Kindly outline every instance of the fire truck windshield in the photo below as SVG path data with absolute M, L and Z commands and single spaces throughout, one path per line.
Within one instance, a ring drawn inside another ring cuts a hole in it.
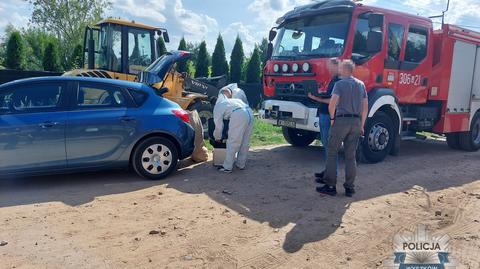
M 329 14 L 305 17 L 291 21 L 285 23 L 279 27 L 278 37 L 275 44 L 272 59 L 284 59 L 282 58 L 292 59 L 302 57 L 308 58 L 329 57 L 336 57 L 342 54 L 344 47 L 351 15 L 350 13 L 335 13 Z

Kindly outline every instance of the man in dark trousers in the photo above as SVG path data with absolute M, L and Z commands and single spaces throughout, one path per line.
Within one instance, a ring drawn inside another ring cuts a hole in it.
M 355 192 L 354 187 L 354 182 L 356 175 L 356 150 L 359 139 L 364 134 L 364 127 L 368 111 L 368 101 L 365 86 L 363 82 L 353 77 L 353 73 L 355 66 L 351 60 L 345 60 L 340 63 L 340 72 L 341 80 L 335 84 L 329 106 L 329 113 L 331 117 L 331 126 L 329 137 L 329 142 L 327 150 L 327 159 L 326 170 L 324 179 L 325 185 L 321 187 L 316 187 L 319 193 L 335 196 L 337 193 L 336 189 L 337 177 L 337 164 L 336 157 L 343 141 L 344 146 L 345 162 L 345 180 L 344 187 L 346 196 L 352 197 Z
M 324 148 L 325 156 L 325 160 L 327 157 L 328 139 L 331 125 L 330 124 L 330 117 L 328 108 L 330 101 L 330 97 L 326 97 L 322 98 L 309 93 L 308 97 L 320 103 L 318 108 L 317 115 L 319 117 L 320 139 Z M 339 75 L 339 62 L 338 58 L 331 58 L 328 63 L 327 68 L 332 77 L 329 83 L 325 92 L 326 96 L 331 96 L 335 83 L 340 80 Z M 315 173 L 315 177 L 317 178 L 317 182 L 321 182 L 321 180 L 324 176 L 325 170 L 319 173 Z

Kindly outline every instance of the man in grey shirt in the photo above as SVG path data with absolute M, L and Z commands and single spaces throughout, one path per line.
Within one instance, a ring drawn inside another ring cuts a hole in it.
M 327 160 L 325 176 L 323 182 L 325 186 L 315 188 L 320 193 L 335 196 L 337 193 L 336 188 L 337 166 L 336 157 L 343 141 L 344 144 L 345 164 L 345 180 L 344 187 L 346 196 L 352 197 L 355 192 L 354 187 L 354 182 L 356 175 L 356 150 L 359 139 L 363 134 L 368 111 L 368 102 L 367 95 L 364 83 L 352 76 L 355 66 L 351 60 L 345 60 L 340 65 L 340 74 L 342 79 L 335 84 L 329 106 L 329 112 L 332 126 L 330 130 L 328 147 L 327 152 Z

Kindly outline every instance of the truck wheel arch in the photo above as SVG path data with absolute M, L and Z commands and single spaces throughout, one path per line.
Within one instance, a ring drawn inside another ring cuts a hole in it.
M 379 88 L 371 90 L 368 94 L 369 109 L 368 118 L 373 117 L 377 111 L 382 111 L 388 114 L 394 121 L 395 126 L 398 126 L 398 132 L 400 133 L 402 129 L 401 113 L 397 102 L 397 98 L 392 90 L 387 88 Z

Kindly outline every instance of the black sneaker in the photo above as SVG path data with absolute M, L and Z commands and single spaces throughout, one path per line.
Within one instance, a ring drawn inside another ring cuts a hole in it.
M 324 178 L 316 177 L 315 180 L 316 183 L 322 184 L 326 184 L 326 182 Z
M 353 197 L 353 194 L 355 194 L 355 189 L 353 188 L 345 188 L 345 196 L 349 197 Z
M 227 173 L 232 173 L 232 170 L 225 169 L 223 166 L 220 167 L 216 169 L 220 172 Z
M 324 178 L 325 172 L 326 171 L 323 171 L 319 173 L 315 173 L 314 176 L 317 178 Z
M 316 188 L 316 191 L 322 194 L 333 196 L 336 196 L 337 193 L 336 188 L 337 187 L 325 185 L 324 186 Z

